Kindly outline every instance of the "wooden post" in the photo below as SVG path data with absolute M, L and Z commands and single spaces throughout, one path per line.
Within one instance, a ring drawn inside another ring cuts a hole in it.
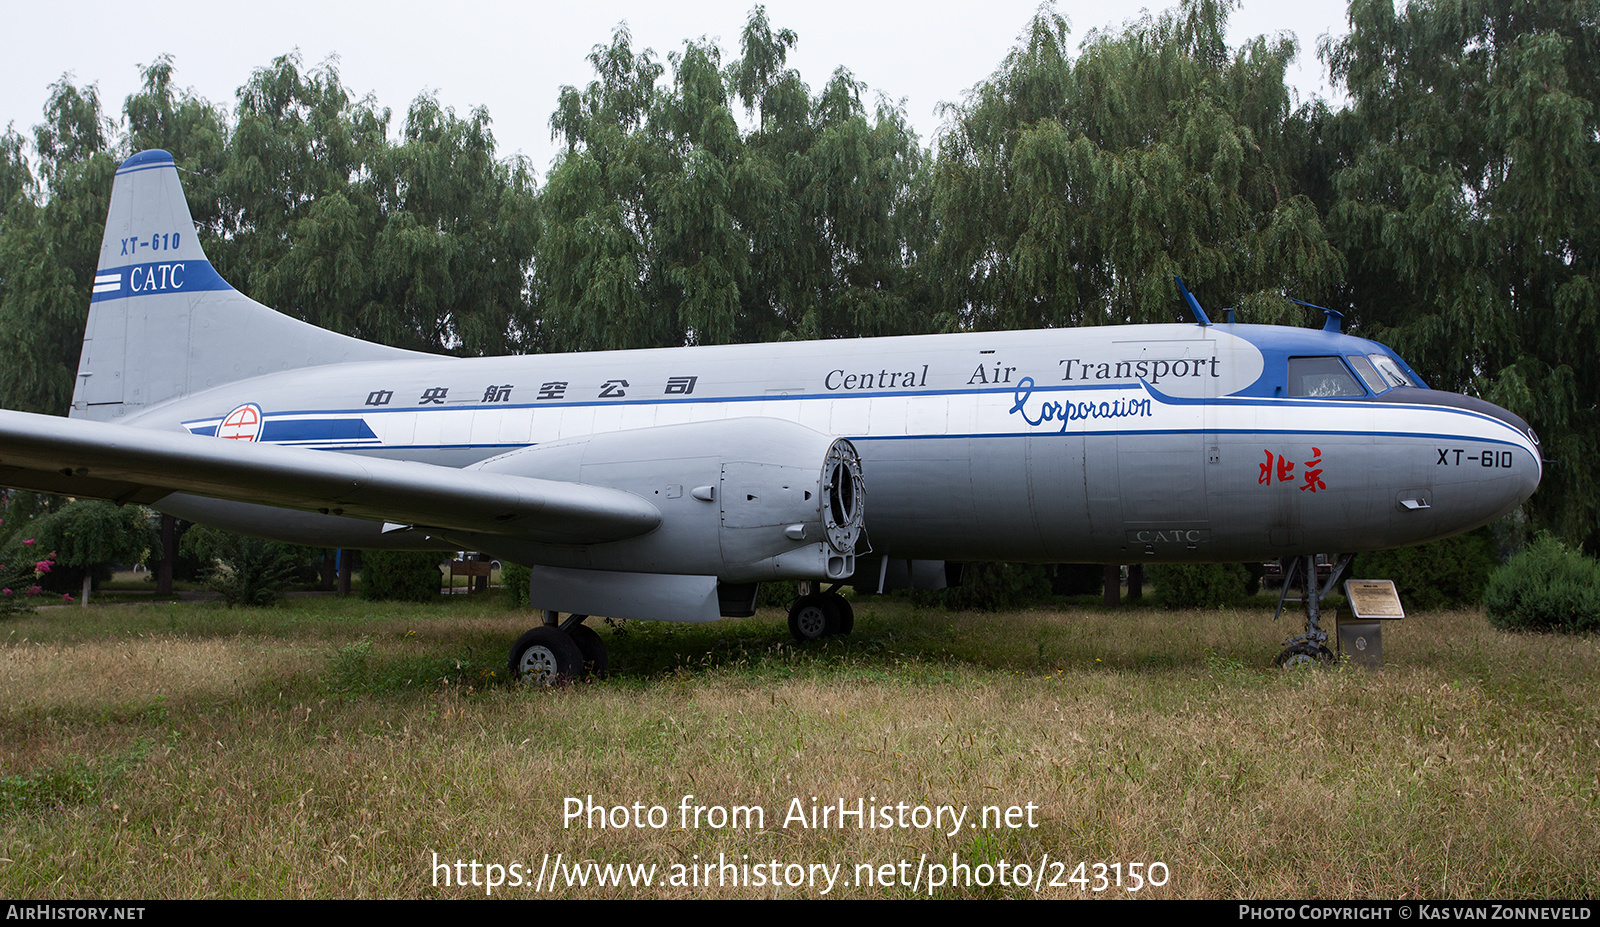
M 1107 564 L 1104 568 L 1104 588 L 1103 605 L 1107 608 L 1115 608 L 1119 606 L 1121 581 L 1120 572 L 1120 565 L 1114 564 Z
M 1143 569 L 1143 563 L 1136 563 L 1128 566 L 1128 591 L 1127 598 L 1130 603 L 1142 601 Z

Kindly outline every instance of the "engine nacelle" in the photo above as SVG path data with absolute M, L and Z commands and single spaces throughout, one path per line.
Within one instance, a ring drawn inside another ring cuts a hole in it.
M 652 502 L 662 512 L 662 524 L 649 534 L 621 541 L 590 545 L 555 546 L 496 537 L 493 550 L 502 557 L 575 569 L 714 576 L 727 583 L 816 578 L 844 579 L 855 572 L 855 548 L 862 529 L 865 492 L 860 459 L 851 443 L 784 420 L 753 417 L 602 433 L 534 446 L 482 461 L 479 470 L 607 487 L 631 492 Z

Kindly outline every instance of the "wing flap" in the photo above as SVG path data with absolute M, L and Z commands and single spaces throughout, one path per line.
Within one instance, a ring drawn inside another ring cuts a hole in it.
M 651 503 L 629 492 L 602 487 L 307 449 L 239 441 L 0 410 L 0 483 L 20 488 L 117 501 L 152 501 L 170 492 L 185 492 L 215 498 L 427 527 L 516 536 L 551 543 L 582 544 L 618 540 L 643 534 L 660 524 L 661 514 Z

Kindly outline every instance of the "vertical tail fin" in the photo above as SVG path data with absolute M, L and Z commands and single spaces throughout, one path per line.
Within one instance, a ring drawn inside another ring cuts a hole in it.
M 211 266 L 200 245 L 173 159 L 167 151 L 148 150 L 128 158 L 117 170 L 92 296 L 70 416 L 98 420 L 115 418 L 218 385 L 277 371 L 333 363 L 418 356 L 411 352 L 374 344 L 323 330 L 280 314 L 234 290 Z

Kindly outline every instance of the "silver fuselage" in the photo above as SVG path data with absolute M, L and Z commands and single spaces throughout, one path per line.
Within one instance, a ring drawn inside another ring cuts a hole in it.
M 1506 513 L 1531 493 L 1542 473 L 1538 446 L 1518 420 L 1484 403 L 1445 405 L 1447 394 L 1416 388 L 1348 398 L 1288 397 L 1282 367 L 1287 356 L 1363 354 L 1383 346 L 1337 333 L 1242 325 L 1162 325 L 727 346 L 474 359 L 432 358 L 337 364 L 254 377 L 159 405 L 122 421 L 130 425 L 215 434 L 230 411 L 249 403 L 261 408 L 259 441 L 463 467 L 521 448 L 598 433 L 750 417 L 778 418 L 851 440 L 861 453 L 867 492 L 867 539 L 873 552 L 910 559 L 1070 562 L 1209 561 L 1260 559 L 1317 551 L 1362 551 L 1416 543 L 1470 529 Z M 242 506 L 180 497 L 157 508 L 259 532 L 280 516 Z M 306 543 L 382 546 L 376 527 L 305 515 L 294 521 L 295 538 Z

